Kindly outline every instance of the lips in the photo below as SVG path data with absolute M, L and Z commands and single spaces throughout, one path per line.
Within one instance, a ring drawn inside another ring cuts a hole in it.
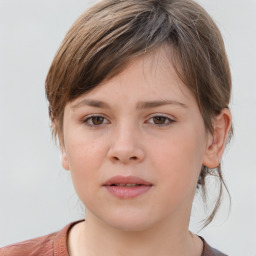
M 135 176 L 114 176 L 105 182 L 103 185 L 107 190 L 112 195 L 120 199 L 131 199 L 139 196 L 145 193 L 151 189 L 153 185 L 153 184 Z
M 134 184 L 139 185 L 152 186 L 152 183 L 146 181 L 138 177 L 134 176 L 114 176 L 104 183 L 104 186 L 119 185 Z

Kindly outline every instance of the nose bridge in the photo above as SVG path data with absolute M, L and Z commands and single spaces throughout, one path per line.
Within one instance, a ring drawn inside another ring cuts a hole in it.
M 124 141 L 126 143 L 125 141 L 133 142 L 133 141 L 136 136 L 138 132 L 137 129 L 138 129 L 135 124 L 128 120 L 122 120 L 124 121 L 120 121 L 118 125 L 116 127 L 116 142 L 120 142 Z
M 144 157 L 144 152 L 141 144 L 138 139 L 142 136 L 140 134 L 140 130 L 139 126 L 132 122 L 128 120 L 122 120 L 124 121 L 120 121 L 116 126 L 115 129 L 113 129 L 111 137 L 112 137 L 110 150 L 109 151 L 109 156 L 111 160 L 123 162 L 125 163 L 131 161 L 141 161 Z

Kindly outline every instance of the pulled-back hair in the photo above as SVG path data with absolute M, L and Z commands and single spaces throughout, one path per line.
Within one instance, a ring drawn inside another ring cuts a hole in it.
M 214 117 L 220 113 L 222 109 L 227 108 L 230 100 L 231 88 L 231 79 L 230 70 L 222 37 L 218 28 L 206 11 L 192 0 L 105 0 L 98 2 L 81 15 L 67 33 L 53 61 L 46 79 L 46 93 L 49 103 L 49 113 L 53 126 L 53 134 L 59 138 L 61 144 L 63 137 L 62 130 L 64 109 L 67 103 L 98 86 L 102 81 L 110 78 L 120 73 L 130 61 L 147 52 L 162 46 L 167 46 L 169 58 L 173 65 L 179 77 L 190 90 L 196 99 L 207 130 L 212 133 Z M 203 165 L 197 187 L 202 189 L 203 198 L 206 199 L 206 185 L 205 180 L 208 175 L 218 176 L 220 182 L 219 193 L 214 209 L 205 222 L 205 226 L 211 222 L 221 203 L 223 186 L 227 189 L 221 171 L 221 164 L 215 169 L 209 169 Z M 233 135 L 230 129 L 229 138 Z

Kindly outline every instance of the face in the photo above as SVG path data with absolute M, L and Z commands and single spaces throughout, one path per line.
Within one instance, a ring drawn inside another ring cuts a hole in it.
M 123 230 L 143 230 L 165 222 L 171 222 L 188 224 L 192 202 L 201 167 L 207 157 L 207 149 L 212 137 L 206 132 L 203 120 L 196 101 L 188 89 L 177 76 L 163 49 L 158 50 L 138 58 L 128 65 L 124 71 L 113 78 L 104 82 L 90 92 L 81 96 L 65 106 L 63 128 L 64 143 L 62 150 L 62 163 L 64 168 L 71 171 L 74 186 L 79 197 L 87 209 L 87 220 L 98 221 L 98 223 Z

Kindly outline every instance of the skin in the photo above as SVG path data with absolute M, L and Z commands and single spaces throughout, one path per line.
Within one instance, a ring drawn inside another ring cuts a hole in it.
M 163 47 L 136 59 L 127 66 L 125 70 L 110 80 L 105 81 L 87 94 L 83 95 L 66 105 L 64 113 L 63 128 L 62 165 L 66 170 L 70 170 L 74 186 L 79 197 L 86 207 L 86 221 L 75 225 L 71 230 L 68 243 L 71 255 L 112 255 L 132 256 L 156 255 L 160 256 L 175 255 L 202 255 L 202 241 L 188 230 L 191 209 L 198 179 L 202 165 L 212 168 L 218 165 L 224 149 L 227 133 L 230 128 L 231 120 L 230 112 L 225 108 L 214 122 L 214 134 L 207 132 L 196 101 L 187 87 L 181 82 L 167 58 Z M 127 176 L 131 175 L 139 177 L 153 184 L 152 188 L 144 194 L 132 199 L 118 199 L 112 195 L 101 185 L 115 175 Z M 143 102 L 160 102 L 160 105 L 141 104 Z M 92 119 L 91 114 L 98 117 Z

